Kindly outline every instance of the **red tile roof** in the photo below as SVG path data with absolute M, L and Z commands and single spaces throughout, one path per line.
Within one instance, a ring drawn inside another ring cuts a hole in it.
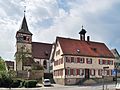
M 65 38 L 61 37 L 57 37 L 57 41 L 59 41 L 61 47 L 64 55 L 66 54 L 71 55 L 76 55 L 85 56 L 100 57 L 110 58 L 114 58 L 113 54 L 111 52 L 104 43 L 97 42 L 87 41 L 83 41 L 75 39 Z
M 44 43 L 32 42 L 32 54 L 34 58 L 43 59 L 49 59 L 52 48 L 52 44 Z

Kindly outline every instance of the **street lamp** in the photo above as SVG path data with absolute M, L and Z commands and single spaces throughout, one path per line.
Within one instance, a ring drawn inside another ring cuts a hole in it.
M 105 70 L 109 68 L 110 67 L 103 67 L 103 90 L 104 90 L 104 82 Z M 106 87 L 107 89 L 107 84 Z

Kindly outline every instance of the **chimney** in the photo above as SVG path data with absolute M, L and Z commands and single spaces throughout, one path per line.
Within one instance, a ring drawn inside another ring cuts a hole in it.
M 87 40 L 89 43 L 90 39 L 90 36 L 87 36 Z

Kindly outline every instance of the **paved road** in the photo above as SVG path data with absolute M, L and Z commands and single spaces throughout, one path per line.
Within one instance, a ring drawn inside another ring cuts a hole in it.
M 102 85 L 94 86 L 68 86 L 58 85 L 54 85 L 54 87 L 43 87 L 39 90 L 103 90 L 103 89 Z M 110 90 L 115 90 L 115 85 L 113 84 L 109 84 L 108 86 L 107 84 L 107 89 Z M 104 90 L 106 89 L 106 85 L 105 88 Z
M 54 85 L 52 85 L 51 87 L 44 87 L 43 85 L 42 87 L 38 87 L 38 88 L 12 88 L 12 89 L 10 89 L 8 88 L 6 89 L 6 88 L 0 88 L 0 90 L 102 90 L 102 85 L 98 85 L 98 86 L 63 86 L 63 85 L 54 84 Z M 115 85 L 114 84 L 110 84 L 107 86 L 108 89 L 107 90 L 115 90 Z M 104 90 L 106 90 L 105 88 Z M 105 87 L 106 88 L 106 87 Z

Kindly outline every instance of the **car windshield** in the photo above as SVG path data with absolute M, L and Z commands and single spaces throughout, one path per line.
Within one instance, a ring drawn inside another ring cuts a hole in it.
M 51 81 L 47 80 L 43 82 L 48 83 Z

